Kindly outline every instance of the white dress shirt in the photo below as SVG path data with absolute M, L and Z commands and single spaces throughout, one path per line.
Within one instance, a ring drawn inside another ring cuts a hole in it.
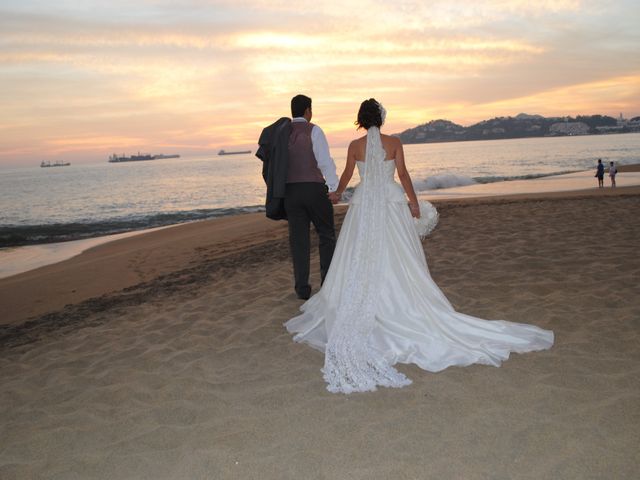
M 339 182 L 334 161 L 331 157 L 328 143 L 325 135 L 322 129 L 318 126 L 314 124 L 311 134 L 312 146 L 314 155 L 317 161 L 318 167 L 323 175 L 328 187 L 330 193 L 337 189 Z M 307 120 L 303 117 L 294 117 L 291 122 L 307 122 Z

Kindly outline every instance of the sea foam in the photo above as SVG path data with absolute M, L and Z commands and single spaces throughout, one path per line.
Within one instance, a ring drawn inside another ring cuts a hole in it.
M 422 191 L 442 189 L 476 184 L 475 180 L 470 177 L 447 173 L 445 174 L 441 174 L 430 176 L 424 180 L 418 180 L 414 182 L 414 187 L 416 191 Z

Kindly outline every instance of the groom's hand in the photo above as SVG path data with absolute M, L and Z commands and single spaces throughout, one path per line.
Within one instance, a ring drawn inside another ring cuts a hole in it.
M 332 204 L 336 204 L 340 201 L 341 197 L 337 192 L 331 192 L 327 194 Z

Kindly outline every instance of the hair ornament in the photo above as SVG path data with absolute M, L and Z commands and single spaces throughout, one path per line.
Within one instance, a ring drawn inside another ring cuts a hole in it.
M 385 123 L 386 116 L 387 112 L 386 110 L 380 102 L 376 101 L 377 104 L 379 109 L 381 120 L 381 125 Z

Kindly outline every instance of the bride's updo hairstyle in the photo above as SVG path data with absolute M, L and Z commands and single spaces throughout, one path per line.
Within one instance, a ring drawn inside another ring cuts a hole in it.
M 380 128 L 383 123 L 381 108 L 380 104 L 375 99 L 371 98 L 362 102 L 358 112 L 357 119 L 354 123 L 358 126 L 358 129 L 363 128 L 367 130 L 373 126 Z

